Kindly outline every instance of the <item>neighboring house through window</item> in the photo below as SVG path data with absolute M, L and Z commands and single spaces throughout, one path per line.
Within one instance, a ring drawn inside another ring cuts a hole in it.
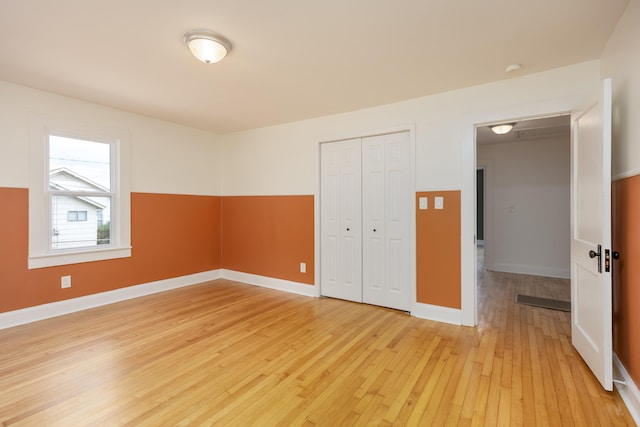
M 52 119 L 33 114 L 30 118 L 31 139 L 30 174 L 29 268 L 35 268 L 130 256 L 130 195 L 128 189 L 128 136 L 126 132 L 67 121 Z
M 89 141 L 71 140 L 55 136 L 49 136 L 49 193 L 52 236 L 50 249 L 55 249 L 96 246 L 98 242 L 99 215 L 105 210 L 109 211 L 113 194 L 109 190 L 110 184 L 103 185 L 93 181 L 77 172 L 81 170 L 97 179 L 108 180 L 110 175 L 109 145 L 103 147 Z

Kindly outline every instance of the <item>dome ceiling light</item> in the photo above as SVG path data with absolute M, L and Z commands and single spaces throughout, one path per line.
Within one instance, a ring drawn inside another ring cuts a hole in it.
M 224 58 L 229 52 L 231 49 L 231 44 L 226 38 L 210 31 L 206 30 L 195 30 L 184 33 L 183 41 L 188 47 L 193 55 L 200 61 L 208 64 L 218 62 Z
M 508 133 L 512 130 L 516 123 L 506 123 L 504 124 L 498 124 L 490 126 L 489 126 L 492 131 L 496 134 L 499 135 L 503 135 Z

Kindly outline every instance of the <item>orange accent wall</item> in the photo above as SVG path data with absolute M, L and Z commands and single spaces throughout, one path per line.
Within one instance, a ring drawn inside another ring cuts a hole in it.
M 145 283 L 171 277 L 176 277 L 221 268 L 221 235 L 220 231 L 221 213 L 221 197 L 185 195 L 134 193 L 132 197 L 132 237 L 133 279 L 136 284 Z
M 225 196 L 222 200 L 222 266 L 227 269 L 309 284 L 314 284 L 314 199 L 312 195 L 300 196 Z M 300 273 L 300 262 L 306 262 L 307 273 Z
M 28 249 L 28 189 L 0 188 L 0 312 L 4 312 L 97 293 L 153 281 L 213 270 L 220 268 L 220 197 L 134 193 L 131 195 L 132 247 L 132 256 L 128 258 L 30 270 L 27 269 Z M 60 278 L 64 275 L 72 275 L 72 288 L 60 289 Z
M 447 191 L 443 192 L 416 192 L 416 254 L 417 302 L 459 309 L 461 308 L 461 204 L 460 191 Z M 444 197 L 443 210 L 434 209 L 435 196 Z M 419 210 L 419 197 L 428 197 L 428 210 Z
M 613 262 L 613 342 L 614 350 L 636 384 L 640 384 L 640 312 L 638 308 L 640 304 L 640 175 L 614 182 L 612 190 L 613 214 L 613 250 L 620 252 L 620 259 Z

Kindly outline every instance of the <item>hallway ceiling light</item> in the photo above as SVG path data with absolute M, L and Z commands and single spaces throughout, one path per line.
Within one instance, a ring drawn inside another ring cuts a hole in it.
M 496 134 L 501 135 L 509 133 L 512 130 L 516 123 L 506 123 L 504 124 L 500 124 L 489 126 L 492 131 Z
M 189 48 L 192 54 L 199 60 L 205 63 L 216 63 L 223 59 L 231 49 L 231 44 L 226 38 L 207 30 L 196 30 L 185 33 L 183 37 L 184 42 Z

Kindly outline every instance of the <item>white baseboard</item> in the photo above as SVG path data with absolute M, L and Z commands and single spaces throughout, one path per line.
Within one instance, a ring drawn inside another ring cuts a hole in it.
M 418 318 L 436 321 L 456 325 L 462 325 L 462 313 L 460 309 L 455 309 L 451 308 L 420 303 L 415 303 L 411 311 L 411 315 Z
M 547 277 L 569 279 L 570 277 L 570 270 L 568 269 L 546 267 L 522 265 L 503 263 L 495 263 L 490 269 L 487 265 L 487 268 L 493 271 L 509 273 L 530 275 Z
M 0 329 L 3 329 L 75 312 L 122 301 L 169 290 L 218 279 L 222 277 L 222 270 L 219 269 L 200 273 L 136 285 L 96 294 L 50 303 L 4 313 L 0 313 Z
M 310 285 L 286 280 L 229 270 L 224 269 L 222 272 L 222 278 L 267 288 L 313 297 L 319 297 L 320 295 L 318 286 Z
M 621 384 L 615 383 L 616 388 L 620 394 L 628 409 L 636 424 L 640 426 L 640 391 L 615 353 L 613 354 L 614 370 L 614 378 L 616 378 L 615 373 L 617 372 L 621 378 L 626 384 Z

